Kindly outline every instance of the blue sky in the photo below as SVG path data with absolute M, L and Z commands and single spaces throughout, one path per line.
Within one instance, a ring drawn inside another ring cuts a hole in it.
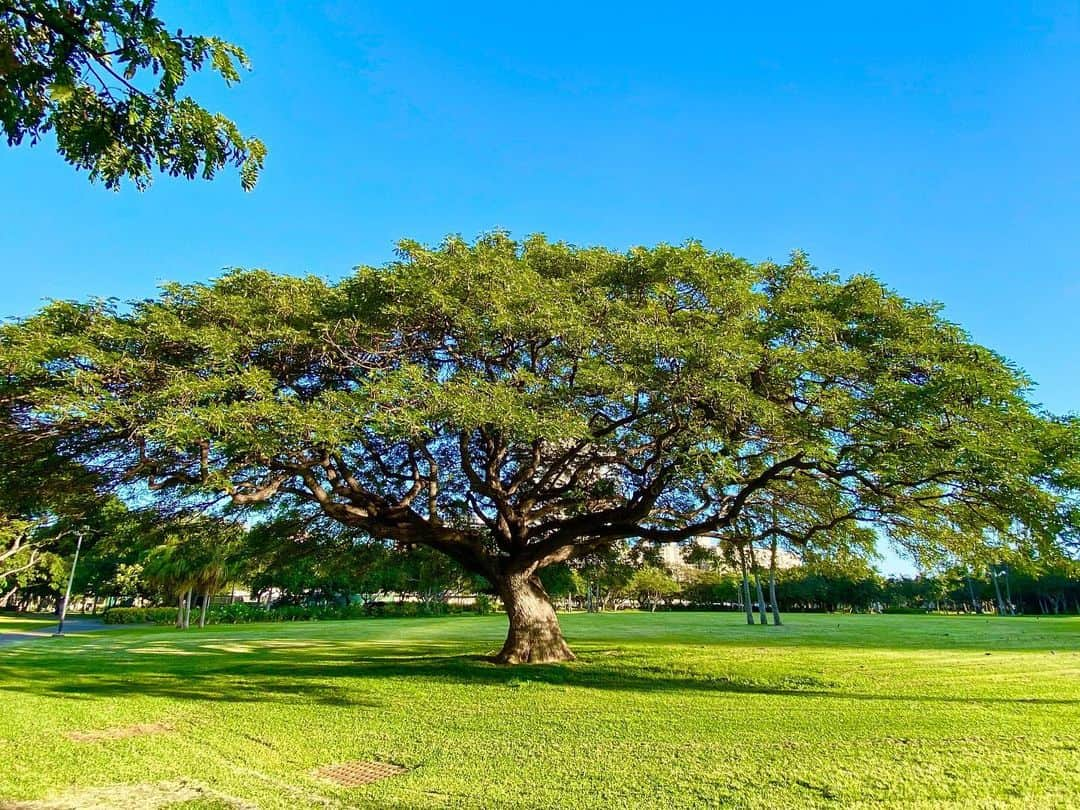
M 257 190 L 245 195 L 232 173 L 209 183 L 162 179 L 148 192 L 108 192 L 68 168 L 48 146 L 0 150 L 0 250 L 3 287 L 0 315 L 25 316 L 47 297 L 149 296 L 160 281 L 208 279 L 231 265 L 338 277 L 356 264 L 384 262 L 401 236 L 433 241 L 450 232 L 472 236 L 495 227 L 614 247 L 694 238 L 753 259 L 780 258 L 800 247 L 822 268 L 874 273 L 908 297 L 943 301 L 947 316 L 1028 371 L 1039 384 L 1035 397 L 1056 412 L 1080 410 L 1078 235 L 1080 231 L 1080 6 L 1075 2 L 871 3 L 688 4 L 332 2 L 300 4 L 268 0 L 204 3 L 161 0 L 158 11 L 174 27 L 223 36 L 247 48 L 255 69 L 232 91 L 205 76 L 190 84 L 194 93 L 267 143 L 271 154 Z

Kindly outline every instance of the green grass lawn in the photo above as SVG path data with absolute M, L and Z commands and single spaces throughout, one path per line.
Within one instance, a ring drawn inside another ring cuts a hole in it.
M 94 786 L 149 785 L 152 796 L 136 805 L 161 806 L 154 782 L 185 807 L 555 808 L 801 807 L 834 806 L 1076 807 L 1080 802 L 1080 619 L 790 615 L 785 627 L 746 627 L 740 614 L 625 614 L 563 616 L 565 633 L 581 659 L 570 665 L 502 668 L 481 659 L 501 644 L 506 620 L 496 616 L 215 627 L 181 633 L 169 628 L 123 630 L 0 646 L 0 803 L 66 795 L 93 807 L 106 804 Z M 351 760 L 378 760 L 406 765 L 410 773 L 349 790 L 324 783 L 311 773 L 319 766 Z M 68 733 L 111 729 L 134 724 L 160 724 L 160 731 L 117 739 L 70 739 Z
M 43 631 L 56 628 L 58 618 L 52 613 L 29 614 L 6 613 L 0 612 L 0 634 L 30 631 Z M 80 616 L 77 614 L 71 614 L 72 619 Z

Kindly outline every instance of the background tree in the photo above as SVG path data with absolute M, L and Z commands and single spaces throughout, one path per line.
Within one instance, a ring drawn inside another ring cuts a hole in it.
M 564 599 L 568 611 L 572 609 L 574 597 L 587 595 L 588 587 L 584 578 L 578 570 L 567 563 L 563 563 L 543 568 L 539 573 L 540 580 L 548 596 L 554 600 Z
M 55 435 L 60 456 L 86 464 L 115 485 L 141 481 L 162 498 L 228 498 L 237 508 L 269 503 L 319 513 L 381 541 L 423 545 L 445 554 L 495 587 L 510 618 L 502 662 L 555 661 L 572 657 L 537 571 L 634 538 L 666 544 L 729 528 L 756 494 L 790 483 L 827 492 L 828 511 L 812 524 L 871 524 L 903 547 L 967 553 L 982 547 L 987 532 L 1024 533 L 1042 546 L 1054 546 L 1068 521 L 1072 491 L 1062 447 L 1076 443 L 1077 422 L 1042 416 L 1025 397 L 1028 380 L 939 316 L 935 307 L 907 302 L 864 275 L 847 280 L 817 272 L 799 255 L 786 265 L 754 264 L 692 244 L 617 252 L 581 249 L 535 237 L 519 243 L 498 232 L 471 243 L 452 238 L 436 249 L 402 242 L 397 262 L 364 269 L 338 283 L 237 271 L 210 285 L 169 285 L 159 297 L 122 308 L 113 302 L 57 303 L 0 331 L 0 394 L 9 404 L 9 430 L 22 442 Z
M 0 606 L 10 597 L 10 592 L 5 598 L 4 589 L 14 581 L 16 576 L 34 567 L 42 555 L 41 542 L 34 539 L 35 530 L 40 526 L 32 520 L 16 519 L 0 514 Z
M 94 488 L 103 482 L 94 480 L 92 474 L 82 466 L 68 462 L 55 453 L 49 437 L 30 443 L 12 442 L 13 434 L 0 428 L 0 539 L 0 606 L 5 606 L 19 589 L 35 589 L 39 597 L 47 595 L 56 583 L 57 572 L 65 565 L 57 555 L 70 555 L 74 549 L 74 536 L 91 518 L 100 519 L 116 499 L 102 497 Z M 0 395 L 0 424 L 5 420 L 7 402 Z
M 619 597 L 625 594 L 627 586 L 637 567 L 633 553 L 626 541 L 619 541 L 605 547 L 596 549 L 572 562 L 585 584 L 586 605 L 589 612 L 599 612 L 609 609 L 617 609 Z
M 821 552 L 809 548 L 803 552 L 802 564 L 783 573 L 780 599 L 792 606 L 828 611 L 847 610 L 867 610 L 881 600 L 883 591 L 882 579 L 864 556 L 856 552 L 826 546 Z
M 127 177 L 142 189 L 151 183 L 155 169 L 173 176 L 210 178 L 228 164 L 238 167 L 244 189 L 254 187 L 267 150 L 259 140 L 243 136 L 234 123 L 221 114 L 209 112 L 190 97 L 178 95 L 190 73 L 208 66 L 230 85 L 240 80 L 240 70 L 250 67 L 244 50 L 219 38 L 171 32 L 157 15 L 154 0 L 0 0 L 0 121 L 9 144 L 36 143 L 48 132 L 55 132 L 58 151 L 70 163 L 114 189 Z
M 178 607 L 177 627 L 187 629 L 190 625 L 191 611 L 197 597 L 200 605 L 200 626 L 205 626 L 210 597 L 238 572 L 243 550 L 243 531 L 240 526 L 210 516 L 186 516 L 165 523 L 159 527 L 160 541 L 150 549 L 143 564 L 143 577 L 176 600 Z
M 741 593 L 741 582 L 734 569 L 722 570 L 715 570 L 700 571 L 694 579 L 682 587 L 682 597 L 695 607 L 711 609 L 725 608 L 742 604 Z
M 646 565 L 636 571 L 627 585 L 627 592 L 637 599 L 640 607 L 654 612 L 658 606 L 679 592 L 679 585 L 666 570 L 655 566 Z
M 150 583 L 167 594 L 176 602 L 178 609 L 176 624 L 178 629 L 187 629 L 190 621 L 191 593 L 197 578 L 197 573 L 194 561 L 180 538 L 174 535 L 151 551 L 147 557 L 144 567 L 144 575 Z

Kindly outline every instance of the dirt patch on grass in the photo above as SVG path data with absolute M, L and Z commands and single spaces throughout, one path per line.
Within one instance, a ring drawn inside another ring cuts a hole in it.
M 139 736 L 163 733 L 173 730 L 170 725 L 162 723 L 139 723 L 130 725 L 94 730 L 68 732 L 66 736 L 73 741 L 82 742 L 98 742 L 116 740 Z
M 198 783 L 178 780 L 152 783 L 114 785 L 73 791 L 49 798 L 39 800 L 7 803 L 0 801 L 0 810 L 159 810 L 163 808 L 182 808 L 186 806 L 227 810 L 256 810 L 254 805 L 218 792 Z
M 398 765 L 375 761 L 353 761 L 319 768 L 315 772 L 316 777 L 346 787 L 353 787 L 360 786 L 405 773 L 407 769 Z

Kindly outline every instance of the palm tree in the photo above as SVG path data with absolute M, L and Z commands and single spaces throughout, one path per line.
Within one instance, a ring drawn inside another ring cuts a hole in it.
M 201 599 L 199 626 L 205 627 L 211 596 L 235 575 L 238 563 L 237 544 L 241 530 L 238 526 L 209 518 L 185 520 L 158 546 L 151 551 L 145 565 L 146 579 L 179 600 L 177 626 L 183 630 L 189 627 L 192 604 L 196 595 Z
M 189 625 L 189 621 L 192 590 L 198 580 L 198 570 L 189 548 L 186 547 L 181 537 L 173 534 L 166 538 L 165 542 L 151 550 L 144 565 L 144 574 L 147 581 L 176 599 L 178 604 L 177 629 L 186 629 Z

